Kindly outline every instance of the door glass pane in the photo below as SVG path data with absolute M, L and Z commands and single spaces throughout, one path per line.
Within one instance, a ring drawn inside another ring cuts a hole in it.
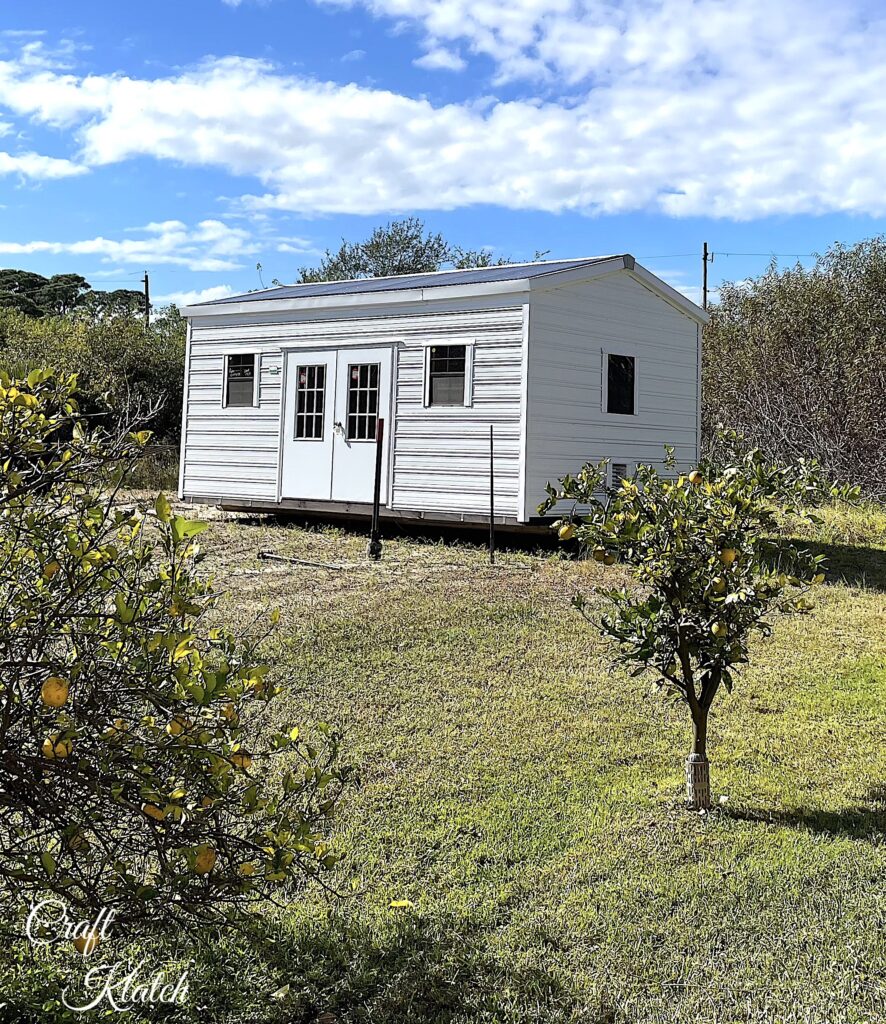
M 298 366 L 296 372 L 296 405 L 294 438 L 300 440 L 322 440 L 324 436 L 325 386 L 325 376 L 326 366 L 322 364 L 306 366 Z
M 348 369 L 347 436 L 348 441 L 371 441 L 375 440 L 379 395 L 380 363 L 350 365 Z

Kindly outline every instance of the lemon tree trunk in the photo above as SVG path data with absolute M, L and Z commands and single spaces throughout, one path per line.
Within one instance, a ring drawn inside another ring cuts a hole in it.
M 687 803 L 691 810 L 708 810 L 711 806 L 711 797 L 709 764 L 706 754 L 707 726 L 707 709 L 699 706 L 692 709 L 693 731 L 693 748 L 686 762 Z

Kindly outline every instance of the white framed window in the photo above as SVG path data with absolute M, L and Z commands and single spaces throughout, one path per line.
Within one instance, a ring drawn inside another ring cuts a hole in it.
M 602 409 L 604 413 L 612 415 L 638 415 L 638 405 L 639 361 L 635 354 L 602 350 Z
M 224 356 L 222 404 L 224 408 L 255 407 L 259 406 L 260 384 L 260 354 L 253 352 L 248 353 L 229 353 Z
M 425 407 L 471 407 L 473 400 L 474 343 L 472 339 L 452 339 L 426 342 L 424 346 L 423 391 L 423 403 Z

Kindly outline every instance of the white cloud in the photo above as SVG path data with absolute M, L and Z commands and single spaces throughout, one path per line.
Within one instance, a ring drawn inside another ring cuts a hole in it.
M 427 53 L 413 61 L 414 65 L 430 70 L 445 70 L 460 71 L 466 67 L 466 63 L 458 53 L 443 47 L 433 47 Z
M 343 55 L 340 59 L 342 63 L 354 62 L 362 60 L 366 55 L 366 51 L 358 48 L 349 51 Z
M 88 168 L 81 164 L 76 164 L 66 159 L 55 158 L 31 152 L 16 154 L 0 151 L 0 175 L 17 173 L 24 177 L 37 180 L 48 179 L 55 179 L 79 175 L 87 172 Z M 0 135 L 6 134 L 11 126 L 0 123 Z
M 224 284 L 203 289 L 173 292 L 157 296 L 152 299 L 152 305 L 159 306 L 173 304 L 180 307 L 227 297 L 236 293 L 231 286 Z
M 191 229 L 181 222 L 175 220 L 150 224 L 132 231 L 142 237 L 112 240 L 103 237 L 71 242 L 43 241 L 16 242 L 0 241 L 0 254 L 27 255 L 40 253 L 97 256 L 105 262 L 127 265 L 179 265 L 195 271 L 220 271 L 237 269 L 242 265 L 237 258 L 258 252 L 258 247 L 245 229 L 232 228 L 216 220 L 204 220 Z
M 834 212 L 886 214 L 886 32 L 875 11 L 818 0 L 741 0 L 647 0 L 620 7 L 603 0 L 347 0 L 400 20 L 412 18 L 426 36 L 426 47 L 464 48 L 495 60 L 500 78 L 533 76 L 542 82 L 546 99 L 481 97 L 442 105 L 380 89 L 328 83 L 281 73 L 267 62 L 237 57 L 216 58 L 173 76 L 152 79 L 112 75 L 77 75 L 0 61 L 0 108 L 71 133 L 80 161 L 93 168 L 143 156 L 194 166 L 215 167 L 261 184 L 240 200 L 244 210 L 372 214 L 493 204 L 510 208 L 613 213 L 644 209 L 676 216 L 708 215 L 735 218 Z

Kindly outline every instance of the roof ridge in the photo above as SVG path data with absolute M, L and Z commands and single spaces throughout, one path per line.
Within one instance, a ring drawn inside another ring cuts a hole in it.
M 566 257 L 559 259 L 511 262 L 480 267 L 470 267 L 439 269 L 434 271 L 426 271 L 352 278 L 338 278 L 325 281 L 307 282 L 297 282 L 290 284 L 283 284 L 270 288 L 257 290 L 251 294 L 261 291 L 272 291 L 282 288 L 310 287 L 325 284 L 348 284 L 366 281 L 378 281 L 430 276 L 438 274 L 474 273 L 478 271 L 500 269 L 507 267 L 531 267 L 552 264 L 572 263 L 581 264 L 616 258 L 621 254 L 604 254 L 606 255 L 579 257 Z

